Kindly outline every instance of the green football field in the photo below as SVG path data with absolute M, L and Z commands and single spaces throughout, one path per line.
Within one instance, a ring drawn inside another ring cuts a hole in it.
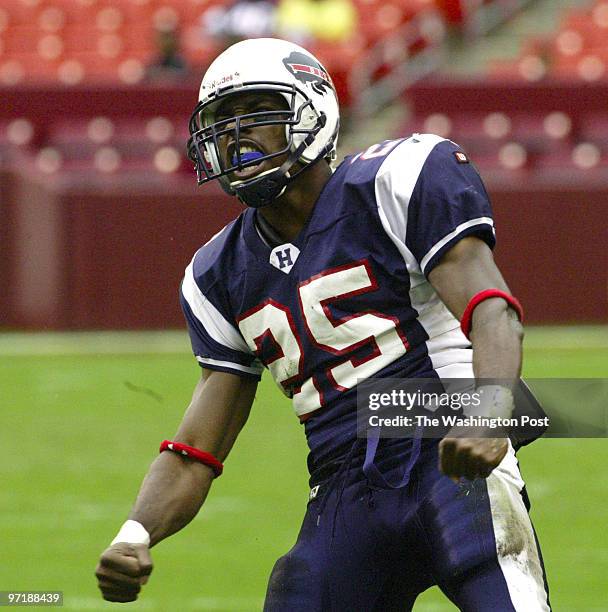
M 136 604 L 104 604 L 98 593 L 93 572 L 98 558 L 126 517 L 143 476 L 162 439 L 172 438 L 199 374 L 184 332 L 116 334 L 0 334 L 0 590 L 62 590 L 68 610 L 199 610 L 248 611 L 261 609 L 268 574 L 275 559 L 292 547 L 307 500 L 306 447 L 302 429 L 290 407 L 266 375 L 262 381 L 250 419 L 200 515 L 186 529 L 153 549 L 155 571 Z M 532 516 L 543 546 L 554 611 L 608 611 L 608 439 L 541 440 L 518 453 L 533 505 Z M 608 328 L 529 329 L 526 340 L 525 375 L 532 377 L 608 377 Z M 434 588 L 419 598 L 415 611 L 448 611 L 456 609 Z

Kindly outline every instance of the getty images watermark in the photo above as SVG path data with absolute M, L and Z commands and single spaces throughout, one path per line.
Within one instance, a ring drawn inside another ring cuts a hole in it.
M 496 389 L 492 386 L 466 393 L 424 392 L 418 389 L 414 392 L 408 392 L 403 389 L 393 389 L 389 392 L 370 393 L 368 406 L 370 411 L 378 411 L 389 406 L 405 410 L 412 414 L 400 414 L 392 416 L 382 416 L 381 413 L 371 414 L 368 419 L 370 426 L 377 427 L 383 425 L 392 426 L 419 427 L 488 427 L 492 429 L 519 426 L 527 426 L 549 428 L 549 416 L 519 415 L 515 417 L 507 414 L 489 414 L 492 406 L 488 405 L 488 414 L 485 414 L 484 402 L 486 394 L 487 389 L 492 395 L 500 394 L 500 389 Z M 416 409 L 424 406 L 425 413 L 419 413 Z M 443 412 L 442 408 L 450 408 Z M 510 397 L 507 391 L 506 398 Z
M 387 438 L 418 436 L 429 438 L 443 438 L 450 430 L 457 429 L 460 435 L 474 437 L 500 435 L 507 431 L 512 438 L 525 442 L 540 437 L 606 437 L 608 432 L 608 379 L 531 379 L 517 382 L 493 379 L 408 379 L 386 378 L 360 381 L 357 388 L 358 418 L 358 435 L 365 438 L 371 430 Z

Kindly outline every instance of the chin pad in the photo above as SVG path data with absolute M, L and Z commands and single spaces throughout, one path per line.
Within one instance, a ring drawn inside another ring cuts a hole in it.
M 241 163 L 245 163 L 262 157 L 265 155 L 261 152 L 257 151 L 253 151 L 251 152 L 246 152 L 241 155 Z M 232 163 L 235 167 L 239 164 L 237 156 L 233 154 L 232 159 Z

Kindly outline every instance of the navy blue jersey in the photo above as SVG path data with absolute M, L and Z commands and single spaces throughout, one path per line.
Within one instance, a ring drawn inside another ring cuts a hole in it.
M 256 230 L 255 209 L 247 209 L 199 250 L 188 267 L 181 287 L 181 302 L 187 320 L 194 354 L 203 367 L 259 378 L 266 367 L 281 390 L 292 399 L 295 413 L 304 423 L 313 461 L 321 461 L 356 437 L 356 405 L 355 388 L 358 380 L 374 377 L 472 377 L 472 347 L 459 328 L 459 324 L 438 297 L 426 278 L 445 252 L 464 236 L 475 235 L 494 246 L 494 232 L 490 203 L 480 177 L 456 144 L 438 136 L 417 134 L 409 138 L 380 143 L 359 154 L 345 159 L 325 186 L 305 227 L 294 240 L 271 249 Z

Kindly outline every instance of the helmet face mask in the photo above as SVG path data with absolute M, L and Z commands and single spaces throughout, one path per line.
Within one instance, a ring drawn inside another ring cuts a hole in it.
M 262 206 L 279 197 L 297 174 L 323 158 L 330 160 L 334 159 L 339 125 L 339 114 L 336 94 L 329 76 L 314 57 L 296 45 L 277 39 L 255 39 L 243 41 L 229 48 L 214 61 L 206 73 L 201 86 L 200 100 L 191 117 L 189 127 L 188 156 L 194 162 L 198 183 L 203 184 L 217 178 L 225 191 L 238 197 L 248 206 Z M 285 138 L 280 147 L 274 142 L 273 149 L 242 153 L 241 142 L 247 140 L 247 134 L 255 135 L 257 128 L 284 128 Z M 249 108 L 237 105 L 238 111 L 225 113 L 222 109 L 225 101 L 249 93 L 254 100 L 257 95 L 272 94 L 284 99 L 284 104 L 270 104 L 268 109 L 256 104 Z M 259 172 L 244 172 L 245 169 L 263 165 Z M 230 142 L 232 155 L 227 151 L 226 142 Z M 238 179 L 238 173 L 243 173 L 244 179 Z M 301 167 L 294 172 L 293 167 L 297 164 Z
M 310 107 L 310 100 L 297 106 L 297 92 L 295 86 L 287 87 L 281 83 L 260 82 L 244 84 L 238 88 L 228 87 L 209 100 L 198 104 L 191 117 L 189 126 L 191 137 L 188 142 L 188 156 L 194 162 L 199 185 L 218 178 L 222 179 L 222 185 L 233 194 L 227 175 L 244 168 L 259 165 L 265 161 L 288 154 L 293 148 L 295 134 L 309 134 L 314 130 L 298 128 L 304 110 Z M 216 112 L 221 103 L 229 97 L 249 92 L 278 94 L 289 99 L 288 108 L 281 110 L 262 110 L 234 116 L 216 121 Z M 287 141 L 282 149 L 265 153 L 261 156 L 249 161 L 242 159 L 240 146 L 243 130 L 250 131 L 269 126 L 284 126 Z M 234 156 L 236 163 L 232 163 L 230 158 L 225 160 L 219 143 L 222 138 L 231 140 L 234 144 Z

